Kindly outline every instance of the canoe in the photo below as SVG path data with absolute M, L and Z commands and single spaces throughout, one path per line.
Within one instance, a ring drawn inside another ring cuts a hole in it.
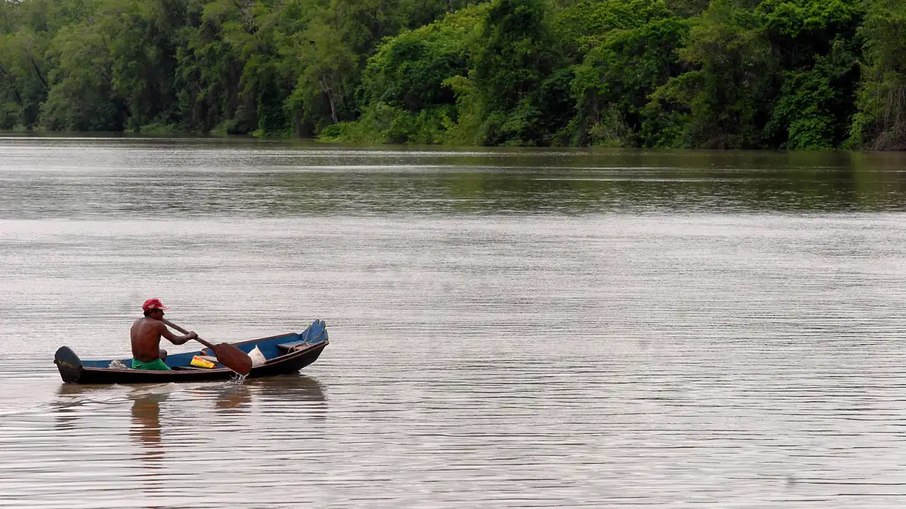
M 56 352 L 54 361 L 64 382 L 78 384 L 115 384 L 189 382 L 225 380 L 238 376 L 235 372 L 218 363 L 210 368 L 193 366 L 192 361 L 198 352 L 169 354 L 164 362 L 172 369 L 168 371 L 130 369 L 131 357 L 126 358 L 99 360 L 82 360 L 68 346 L 62 346 Z M 248 377 L 263 377 L 294 373 L 316 361 L 329 342 L 325 323 L 321 320 L 316 320 L 301 333 L 290 333 L 258 339 L 230 343 L 246 353 L 250 353 L 257 347 L 264 356 L 265 362 L 254 365 Z

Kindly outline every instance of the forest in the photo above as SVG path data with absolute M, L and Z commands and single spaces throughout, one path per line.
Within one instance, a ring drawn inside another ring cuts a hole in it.
M 174 133 L 307 138 L 361 144 L 442 144 L 476 146 L 583 146 L 742 149 L 906 150 L 906 6 L 899 0 L 67 0 L 0 0 L 0 131 Z

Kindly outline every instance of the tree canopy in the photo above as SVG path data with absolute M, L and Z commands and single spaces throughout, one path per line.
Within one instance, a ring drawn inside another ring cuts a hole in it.
M 348 142 L 493 145 L 809 149 L 906 149 L 906 11 L 897 0 L 0 0 L 0 130 L 179 132 L 314 137 Z

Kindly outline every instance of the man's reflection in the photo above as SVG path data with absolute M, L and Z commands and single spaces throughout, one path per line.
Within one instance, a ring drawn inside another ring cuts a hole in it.
M 168 399 L 170 393 L 157 393 L 138 390 L 129 396 L 133 401 L 131 412 L 132 422 L 132 427 L 129 435 L 145 449 L 142 455 L 143 459 L 158 461 L 163 458 L 164 450 L 161 444 L 160 403 Z

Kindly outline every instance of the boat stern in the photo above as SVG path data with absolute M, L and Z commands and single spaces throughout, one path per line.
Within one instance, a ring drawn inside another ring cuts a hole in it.
M 75 352 L 68 347 L 62 346 L 55 352 L 54 362 L 57 366 L 63 381 L 67 383 L 78 383 L 83 369 L 82 362 Z

